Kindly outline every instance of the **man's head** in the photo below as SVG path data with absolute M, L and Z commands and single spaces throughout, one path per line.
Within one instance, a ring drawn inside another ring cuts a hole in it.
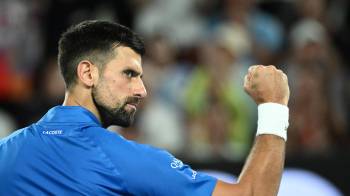
M 141 78 L 142 74 L 141 57 L 145 53 L 143 41 L 134 33 L 127 28 L 116 23 L 101 21 L 85 21 L 68 29 L 61 37 L 59 44 L 58 62 L 68 91 L 78 88 L 82 89 L 90 95 L 93 103 L 99 113 L 103 125 L 106 126 L 113 124 L 124 126 L 128 126 L 132 123 L 138 102 L 147 94 Z

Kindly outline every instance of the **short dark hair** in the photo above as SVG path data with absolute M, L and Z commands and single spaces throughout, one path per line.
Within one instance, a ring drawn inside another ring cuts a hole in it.
M 144 41 L 136 34 L 128 28 L 122 25 L 113 22 L 92 20 L 82 22 L 76 25 L 71 26 L 68 30 L 61 35 L 58 48 L 58 63 L 67 88 L 68 90 L 76 82 L 77 74 L 77 65 L 84 59 L 96 64 L 101 68 L 114 56 L 114 47 L 123 46 L 129 47 L 142 56 L 145 54 Z

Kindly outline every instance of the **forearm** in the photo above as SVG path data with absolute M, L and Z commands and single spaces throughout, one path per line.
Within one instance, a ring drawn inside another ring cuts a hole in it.
M 248 196 L 255 195 L 270 196 L 277 195 L 283 169 L 285 156 L 285 142 L 287 139 L 286 130 L 288 126 L 289 111 L 287 107 L 279 104 L 269 103 L 258 105 L 258 123 L 257 136 L 254 144 L 239 178 L 238 183 L 234 185 L 228 186 L 230 188 L 219 188 L 216 190 L 223 190 L 223 192 L 213 192 L 217 195 L 223 195 L 234 196 L 232 195 Z M 218 183 L 218 187 L 228 187 L 221 182 Z
M 256 140 L 244 167 L 239 178 L 238 183 L 247 188 L 247 192 L 251 195 L 257 195 L 262 196 L 266 195 L 270 196 L 273 195 L 277 195 L 284 165 L 285 153 L 285 143 L 284 139 L 274 135 L 261 135 L 256 137 Z
M 270 196 L 277 195 L 284 165 L 285 153 L 285 142 L 287 139 L 287 133 L 289 114 L 288 104 L 289 98 L 289 93 L 288 78 L 282 71 L 277 69 L 273 66 L 268 66 L 256 65 L 249 68 L 248 73 L 245 77 L 244 82 L 244 87 L 246 91 L 254 100 L 258 106 L 258 123 L 257 136 L 254 144 L 239 178 L 238 183 L 234 184 L 228 184 L 219 180 L 213 192 L 213 196 L 249 196 L 253 195 L 266 196 Z
M 258 121 L 257 136 L 253 147 L 240 176 L 239 181 L 243 186 L 247 186 L 250 195 L 277 195 L 282 172 L 283 170 L 285 154 L 285 142 L 287 139 L 287 131 L 289 115 L 289 108 L 283 105 L 274 103 L 265 103 L 258 106 Z

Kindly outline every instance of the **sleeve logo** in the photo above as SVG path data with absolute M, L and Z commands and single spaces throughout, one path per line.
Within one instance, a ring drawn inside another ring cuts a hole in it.
M 170 168 L 177 169 L 181 169 L 184 165 L 182 161 L 178 159 L 174 158 L 173 159 L 170 165 L 172 167 Z M 195 180 L 197 175 L 197 172 L 189 168 L 189 169 L 186 170 L 186 172 L 190 172 L 191 174 L 190 173 L 192 180 Z
M 173 159 L 170 165 L 173 169 L 182 168 L 183 166 L 183 162 L 181 160 L 174 158 Z

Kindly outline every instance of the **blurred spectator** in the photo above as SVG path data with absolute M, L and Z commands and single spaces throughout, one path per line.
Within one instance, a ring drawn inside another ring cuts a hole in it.
M 253 44 L 251 56 L 253 60 L 250 64 L 253 62 L 257 62 L 259 64 L 264 64 L 268 65 L 272 64 L 276 64 L 278 59 L 278 55 L 282 46 L 284 38 L 284 34 L 283 27 L 279 21 L 271 15 L 264 12 L 258 9 L 255 0 L 224 0 L 224 8 L 223 23 L 228 23 L 232 25 L 236 25 L 237 24 L 247 29 L 248 34 L 251 38 Z
M 179 47 L 191 47 L 199 41 L 205 31 L 203 18 L 201 18 L 196 10 L 196 5 L 200 0 L 190 0 L 192 1 L 184 0 L 153 0 L 151 1 L 147 1 L 142 5 L 142 9 L 138 10 L 135 20 L 135 25 L 136 31 L 142 34 L 147 37 L 151 37 L 156 34 L 160 34 L 170 41 L 174 46 Z
M 41 9 L 39 0 L 30 0 L 26 1 L 20 0 L 2 0 L 0 3 L 0 84 L 0 100 L 20 102 L 31 96 L 31 77 L 42 56 L 43 43 L 41 29 L 39 28 L 40 24 Z
M 297 3 L 297 10 L 299 10 L 300 16 L 303 18 L 308 19 L 312 19 L 317 21 L 323 24 L 324 26 L 326 23 L 326 15 L 326 4 L 325 0 L 298 0 Z
M 309 19 L 305 19 L 297 23 L 291 33 L 291 37 L 292 55 L 288 63 L 288 72 L 291 90 L 292 94 L 290 103 L 291 107 L 291 124 L 289 133 L 290 137 L 288 144 L 292 148 L 288 148 L 295 153 L 299 152 L 310 153 L 321 155 L 327 155 L 333 150 L 336 139 L 340 140 L 346 135 L 346 112 L 342 106 L 345 104 L 344 95 L 344 77 L 342 69 L 336 54 L 330 43 L 326 30 L 322 24 L 315 20 Z
M 19 127 L 22 127 L 35 122 L 49 109 L 54 106 L 61 104 L 63 100 L 64 96 L 64 84 L 63 79 L 60 74 L 56 59 L 56 57 L 50 57 L 44 65 L 37 68 L 32 80 L 33 88 L 32 96 L 28 98 L 24 99 L 20 103 L 6 102 L 3 106 L 3 108 L 11 112 L 15 119 Z
M 181 100 L 183 96 L 183 87 L 188 74 L 188 69 L 186 65 L 176 61 L 176 52 L 170 42 L 162 36 L 158 35 L 149 40 L 147 56 L 146 56 L 143 64 L 145 84 L 148 90 L 148 97 L 145 101 L 145 105 L 140 114 L 138 127 L 140 127 L 142 142 L 150 143 L 156 146 L 165 148 L 176 154 L 181 153 L 185 142 L 184 135 L 185 131 L 183 109 Z
M 334 0 L 330 1 L 322 0 L 297 0 L 297 9 L 299 12 L 301 18 L 310 19 L 315 20 L 319 22 L 324 26 L 331 37 L 329 38 L 333 39 L 335 44 L 337 44 L 337 47 L 341 49 L 340 54 L 338 50 L 337 52 L 344 58 L 348 61 L 350 60 L 349 57 L 350 56 L 347 49 L 350 43 L 349 35 L 349 27 L 348 23 L 350 18 L 349 10 L 350 6 L 349 1 L 345 0 Z
M 189 132 L 187 152 L 191 158 L 204 159 L 208 159 L 213 157 L 237 160 L 242 160 L 248 151 L 251 139 L 252 129 L 252 111 L 249 107 L 250 101 L 249 97 L 244 93 L 242 88 L 245 69 L 238 60 L 244 54 L 250 50 L 251 46 L 251 40 L 246 35 L 244 29 L 237 26 L 231 27 L 223 26 L 217 30 L 213 38 L 209 38 L 199 49 L 199 63 L 190 76 L 189 82 L 186 88 L 186 95 L 184 102 L 187 113 L 187 119 Z

